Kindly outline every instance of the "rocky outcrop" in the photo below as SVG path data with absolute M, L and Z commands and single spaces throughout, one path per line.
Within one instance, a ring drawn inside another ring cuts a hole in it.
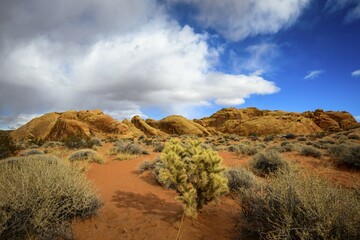
M 32 139 L 33 138 L 47 140 L 54 140 L 59 141 L 74 135 L 84 137 L 90 137 L 92 136 L 103 137 L 111 135 L 123 135 L 128 133 L 128 127 L 120 122 L 105 114 L 99 110 L 85 110 L 83 111 L 69 111 L 61 113 L 55 112 L 46 114 L 40 117 L 32 119 L 30 122 L 17 129 L 11 133 L 11 137 L 16 141 Z
M 345 111 L 338 112 L 332 111 L 325 111 L 321 109 L 318 109 L 313 112 L 305 112 L 303 115 L 313 120 L 319 127 L 325 131 L 330 131 L 330 132 L 346 130 L 356 127 L 358 124 L 354 117 L 349 113 Z
M 198 119 L 190 120 L 178 115 L 169 116 L 159 120 L 150 119 L 144 120 L 137 116 L 133 117 L 130 121 L 126 120 L 120 122 L 105 114 L 101 110 L 81 111 L 69 111 L 61 113 L 49 113 L 33 120 L 11 133 L 11 137 L 16 141 L 34 138 L 49 140 L 62 140 L 74 135 L 84 137 L 96 136 L 101 137 L 111 136 L 115 135 L 119 137 L 138 137 L 142 135 L 166 137 L 170 135 L 193 135 L 202 136 L 222 134 L 257 135 L 285 134 L 290 133 L 306 135 L 324 131 L 329 132 L 347 130 L 360 126 L 351 114 L 347 112 L 325 111 L 319 109 L 312 112 L 297 113 L 293 112 L 262 110 L 255 108 L 235 109 L 237 108 L 224 108 L 213 114 L 209 117 Z
M 131 123 L 145 134 L 145 135 L 150 136 L 162 136 L 166 134 L 157 129 L 151 126 L 146 122 L 138 116 L 134 116 L 131 120 Z
M 168 134 L 185 135 L 191 135 L 206 136 L 210 134 L 208 130 L 206 128 L 195 122 L 178 115 L 172 115 L 158 121 L 151 119 L 146 120 L 146 123 L 152 127 L 160 130 Z

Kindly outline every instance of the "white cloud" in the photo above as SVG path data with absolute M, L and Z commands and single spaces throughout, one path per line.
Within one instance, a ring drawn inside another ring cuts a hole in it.
M 30 31 L 25 29 L 27 25 L 21 21 L 14 20 L 17 27 L 26 31 L 20 37 L 4 26 L 13 26 L 6 21 L 0 29 L 7 33 L 0 37 L 0 50 L 3 54 L 0 63 L 0 115 L 17 116 L 25 112 L 30 114 L 73 109 L 101 109 L 118 119 L 128 118 L 134 115 L 142 115 L 141 108 L 148 107 L 158 107 L 168 114 L 186 114 L 196 107 L 209 105 L 213 102 L 220 105 L 229 106 L 241 104 L 253 94 L 272 94 L 279 90 L 274 83 L 261 77 L 259 73 L 251 75 L 232 75 L 214 71 L 217 62 L 222 50 L 209 47 L 207 34 L 196 34 L 190 26 L 181 27 L 174 21 L 153 1 L 137 0 L 123 6 L 119 1 L 108 0 L 100 3 L 96 1 L 78 1 L 73 7 L 70 1 L 65 1 L 58 13 L 52 6 L 48 12 L 32 12 L 31 22 L 35 24 Z M 20 5 L 13 8 L 27 12 L 18 17 L 23 20 L 30 16 L 27 7 Z M 47 1 L 34 1 L 35 6 L 40 8 L 48 5 Z M 9 39 L 15 39 L 12 45 L 3 44 Z M 44 23 L 40 20 L 49 17 L 49 23 Z M 86 25 L 86 30 L 81 29 L 82 24 Z M 66 6 L 70 8 L 69 12 L 65 11 Z M 15 19 L 10 12 L 10 19 Z
M 356 70 L 351 73 L 352 76 L 355 77 L 360 77 L 360 69 L 358 70 Z
M 360 116 L 355 116 L 355 118 L 359 123 L 360 121 Z
M 1 116 L 0 114 L 0 129 L 8 129 L 17 128 L 25 124 L 34 118 L 40 116 L 40 114 L 18 114 L 20 115 L 12 116 Z
M 284 28 L 286 28 L 293 24 L 310 1 L 311 0 L 270 0 L 221 0 L 206 0 L 202 1 L 194 0 L 185 0 L 185 2 L 192 4 L 198 10 L 197 21 L 206 27 L 211 27 L 230 40 L 237 41 L 245 38 L 249 36 L 254 36 L 260 34 L 273 34 Z M 184 2 L 184 0 L 166 0 L 171 3 Z
M 305 79 L 314 79 L 318 77 L 322 74 L 326 72 L 323 70 L 312 70 L 314 71 L 310 71 L 304 78 Z
M 344 20 L 347 22 L 351 22 L 360 18 L 360 1 L 358 0 L 329 0 L 326 2 L 325 9 L 325 10 L 329 12 L 329 13 L 333 13 L 343 9 L 348 8 L 348 12 Z

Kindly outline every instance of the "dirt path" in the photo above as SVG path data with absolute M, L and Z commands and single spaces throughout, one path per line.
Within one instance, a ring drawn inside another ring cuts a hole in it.
M 104 165 L 92 164 L 87 176 L 92 181 L 99 192 L 104 205 L 97 216 L 84 221 L 76 221 L 73 225 L 75 239 L 85 240 L 130 239 L 175 239 L 176 237 L 182 213 L 182 207 L 175 199 L 176 194 L 174 191 L 166 190 L 156 184 L 150 175 L 146 172 L 140 175 L 136 171 L 138 165 L 147 159 L 151 160 L 155 158 L 157 154 L 153 153 L 149 155 L 130 160 L 120 161 L 113 160 L 108 157 L 107 161 Z M 227 197 L 223 197 L 220 205 L 212 204 L 205 206 L 198 219 L 193 221 L 186 217 L 182 227 L 180 239 L 189 240 L 194 239 L 231 239 L 235 223 L 234 218 L 239 215 L 240 210 L 235 200 Z M 103 148 L 99 149 L 99 153 L 104 155 L 110 146 L 108 143 Z

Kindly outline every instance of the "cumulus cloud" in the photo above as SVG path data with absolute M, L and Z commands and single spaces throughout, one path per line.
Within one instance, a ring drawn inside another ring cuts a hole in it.
M 347 14 L 344 20 L 347 22 L 351 22 L 360 18 L 360 2 L 357 0 L 329 0 L 326 2 L 325 9 L 325 10 L 329 12 L 329 13 L 333 13 L 343 9 L 347 8 L 348 10 Z
M 168 16 L 163 8 L 154 0 L 136 0 L 129 3 L 114 0 L 98 1 L 74 1 L 67 0 L 51 4 L 44 0 L 30 0 L 25 2 L 5 1 L 0 14 L 1 22 L 0 51 L 2 55 L 0 62 L 0 115 L 3 115 L 0 125 L 4 126 L 12 121 L 14 126 L 23 123 L 22 119 L 32 114 L 73 109 L 92 109 L 99 108 L 119 119 L 136 115 L 142 115 L 141 107 L 158 107 L 170 114 L 186 114 L 186 109 L 209 105 L 214 102 L 219 105 L 228 106 L 241 104 L 253 94 L 272 94 L 279 90 L 274 83 L 255 74 L 251 75 L 233 75 L 215 71 L 221 50 L 209 46 L 207 33 L 198 34 L 189 26 L 182 27 Z
M 231 40 L 236 41 L 243 39 L 249 36 L 254 36 L 260 34 L 273 34 L 284 28 L 286 28 L 293 24 L 310 1 L 308 0 L 289 0 L 285 1 L 281 0 L 274 0 L 270 1 L 266 0 L 225 0 L 221 1 L 217 0 L 206 0 L 202 1 L 194 0 L 166 0 L 170 3 L 186 2 L 195 7 L 198 12 L 196 19 L 199 23 L 206 27 L 209 27 L 214 29 L 227 38 Z
M 326 72 L 323 70 L 314 70 L 309 72 L 308 73 L 304 78 L 305 79 L 314 79 L 318 77 L 322 74 Z
M 360 69 L 358 70 L 356 70 L 351 73 L 352 76 L 355 77 L 360 77 Z

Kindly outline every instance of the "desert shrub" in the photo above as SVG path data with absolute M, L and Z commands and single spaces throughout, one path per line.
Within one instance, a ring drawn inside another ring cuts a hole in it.
M 266 142 L 273 141 L 274 140 L 274 136 L 273 135 L 269 135 L 265 137 L 264 138 L 265 143 Z
M 359 140 L 360 140 L 360 136 L 356 134 L 349 134 L 348 137 L 348 139 Z
M 99 138 L 95 137 L 93 137 L 89 139 L 89 146 L 102 146 L 102 142 Z
M 81 148 L 92 148 L 93 146 L 89 141 L 89 139 L 88 138 L 84 138 L 80 136 L 74 135 L 69 137 L 64 140 L 63 139 L 63 143 L 70 149 Z
M 307 138 L 303 137 L 300 137 L 296 140 L 300 141 L 304 142 L 302 141 L 307 141 Z
M 282 142 L 280 145 L 281 149 L 280 152 L 289 152 L 296 151 L 298 148 L 299 144 L 296 144 L 288 142 Z
M 79 171 L 74 168 L 70 168 L 65 165 L 58 159 L 54 157 L 43 155 L 32 155 L 34 156 L 11 158 L 7 159 L 0 162 L 0 239 L 44 239 L 54 239 L 67 232 L 66 228 L 67 222 L 77 217 L 84 218 L 91 216 L 98 210 L 101 205 L 97 195 L 90 184 Z
M 285 152 L 286 152 L 284 148 L 280 146 L 276 145 L 272 145 L 274 146 L 270 146 L 266 148 L 266 151 L 271 151 L 269 150 L 280 152 L 278 153 Z
M 45 153 L 41 150 L 37 149 L 31 149 L 23 151 L 18 155 L 23 156 L 27 156 L 40 154 L 44 154 Z
M 99 163 L 103 163 L 104 161 L 97 153 L 97 152 L 91 149 L 83 149 L 76 151 L 70 155 L 69 160 L 69 161 L 73 162 L 74 161 L 86 161 Z
M 310 174 L 290 171 L 281 172 L 274 178 L 270 179 L 264 184 L 251 189 L 242 189 L 240 192 L 240 200 L 242 208 L 242 214 L 239 219 L 243 228 L 247 231 L 265 239 L 360 239 L 360 199 L 354 192 L 344 189 L 332 187 L 326 182 L 318 177 L 310 176 Z
M 303 146 L 300 151 L 300 154 L 304 156 L 311 156 L 317 158 L 321 158 L 323 154 L 322 153 L 321 151 L 311 146 Z
M 283 137 L 287 139 L 293 139 L 297 138 L 297 135 L 296 135 L 292 133 L 288 133 L 283 136 Z
M 236 167 L 228 169 L 225 172 L 225 177 L 227 178 L 228 182 L 228 187 L 230 191 L 235 192 L 236 192 L 243 188 L 248 189 L 248 188 L 252 188 L 255 184 L 255 177 L 253 174 L 242 167 Z
M 181 145 L 179 140 L 175 139 L 171 139 L 166 145 L 161 155 L 161 162 L 158 166 L 159 172 L 159 179 L 172 184 L 179 195 L 177 198 L 184 206 L 184 213 L 189 216 L 195 217 L 198 211 L 206 204 L 211 201 L 216 200 L 228 191 L 227 180 L 223 175 L 224 168 L 221 165 L 221 159 L 215 150 L 201 148 L 201 142 L 196 140 L 189 140 L 185 142 L 185 148 Z
M 138 144 L 125 141 L 117 141 L 114 147 L 110 149 L 110 153 L 113 154 L 126 153 L 135 155 L 140 154 L 150 154 L 145 150 Z
M 49 141 L 45 143 L 42 145 L 42 147 L 47 148 L 51 148 L 64 146 L 64 143 L 55 141 Z
M 9 135 L 11 133 L 8 131 L 0 131 L 0 159 L 2 159 L 10 156 L 14 154 L 18 149 L 17 145 L 16 144 Z
M 155 146 L 153 151 L 156 152 L 163 152 L 161 151 L 165 148 L 165 144 L 161 143 L 157 143 Z
M 151 171 L 155 170 L 156 166 L 156 164 L 160 162 L 161 161 L 160 158 L 158 158 L 156 159 L 151 161 L 147 160 L 146 160 L 139 165 L 137 169 L 139 173 L 142 173 L 146 171 Z
M 338 145 L 335 145 L 330 147 L 328 150 L 329 155 L 335 165 L 340 166 L 346 166 L 351 168 L 360 169 L 360 145 L 349 145 L 342 144 Z
M 30 139 L 29 139 L 28 143 L 31 145 L 39 147 L 42 146 L 45 142 L 45 140 L 41 138 L 32 138 Z
M 282 157 L 280 153 L 276 151 L 270 150 L 268 151 L 264 151 L 259 153 L 254 156 L 250 162 L 250 167 L 253 172 L 258 175 L 263 176 L 270 175 L 268 174 L 274 173 L 281 169 L 285 169 L 288 168 L 288 163 L 282 159 Z
M 228 147 L 228 151 L 238 153 L 236 154 L 241 154 L 250 156 L 254 155 L 260 151 L 262 148 L 263 150 L 263 146 L 257 145 L 253 145 L 239 144 L 237 145 L 232 145 Z

